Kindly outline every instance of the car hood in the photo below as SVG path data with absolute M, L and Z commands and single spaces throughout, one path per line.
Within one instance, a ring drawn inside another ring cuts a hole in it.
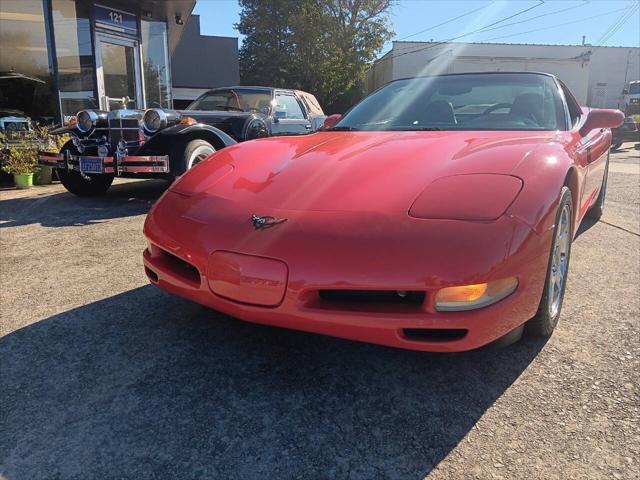
M 447 176 L 480 173 L 508 174 L 540 144 L 554 141 L 554 132 L 457 131 L 411 132 L 329 132 L 293 137 L 276 137 L 247 142 L 223 149 L 208 160 L 196 166 L 171 187 L 172 191 L 186 195 L 215 196 L 250 206 L 258 213 L 271 209 L 325 211 L 346 211 L 405 212 L 420 193 L 435 179 Z

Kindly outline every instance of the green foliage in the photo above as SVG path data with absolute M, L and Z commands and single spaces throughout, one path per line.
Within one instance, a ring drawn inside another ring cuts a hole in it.
M 387 13 L 394 0 L 240 0 L 241 8 L 240 21 L 236 26 L 245 37 L 240 53 L 240 66 L 243 83 L 302 89 L 316 95 L 327 113 L 342 112 L 361 97 L 364 73 L 392 33 Z
M 0 146 L 2 153 L 0 160 L 2 170 L 11 174 L 23 174 L 34 173 L 39 170 L 38 163 L 38 151 L 59 152 L 64 144 L 70 139 L 70 135 L 51 135 L 48 126 L 35 124 L 33 129 L 26 132 L 15 138 L 7 139 L 3 132 L 0 132 Z
M 34 140 L 39 143 L 41 151 L 58 153 L 67 141 L 71 139 L 70 134 L 56 135 L 51 135 L 49 126 L 43 125 L 36 125 L 34 129 Z
M 2 168 L 5 172 L 12 174 L 26 174 L 38 172 L 37 155 L 38 150 L 37 145 L 35 145 L 22 140 L 14 144 L 8 146 L 7 151 Z

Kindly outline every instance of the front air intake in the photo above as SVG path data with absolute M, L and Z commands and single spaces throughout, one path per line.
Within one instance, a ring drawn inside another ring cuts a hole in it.
M 449 342 L 463 339 L 466 335 L 468 331 L 465 329 L 443 329 L 421 328 L 406 328 L 402 330 L 404 335 L 407 339 L 428 342 Z
M 379 290 L 319 290 L 318 295 L 322 301 L 331 302 L 358 303 L 369 303 L 405 305 L 420 305 L 424 302 L 425 296 L 425 292 L 419 291 Z

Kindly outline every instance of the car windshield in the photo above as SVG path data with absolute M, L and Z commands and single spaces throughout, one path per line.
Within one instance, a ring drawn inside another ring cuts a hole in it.
M 640 93 L 640 82 L 633 82 L 635 83 L 631 83 L 629 87 L 629 94 L 636 94 Z
M 269 90 L 261 89 L 218 89 L 206 93 L 197 99 L 186 108 L 188 110 L 215 111 L 213 110 L 256 112 L 268 114 L 271 106 L 271 94 Z
M 563 105 L 557 86 L 552 77 L 538 74 L 493 74 L 480 74 L 448 75 L 407 79 L 392 82 L 360 102 L 335 125 L 333 130 L 392 130 L 396 131 L 443 130 L 551 130 L 562 129 L 566 126 Z

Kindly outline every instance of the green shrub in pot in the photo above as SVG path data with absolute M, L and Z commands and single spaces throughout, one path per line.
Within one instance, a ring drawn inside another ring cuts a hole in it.
M 33 184 L 33 174 L 39 170 L 37 154 L 38 150 L 37 145 L 26 141 L 19 142 L 10 144 L 6 147 L 2 169 L 9 174 L 13 174 L 15 183 L 17 188 L 30 188 Z

